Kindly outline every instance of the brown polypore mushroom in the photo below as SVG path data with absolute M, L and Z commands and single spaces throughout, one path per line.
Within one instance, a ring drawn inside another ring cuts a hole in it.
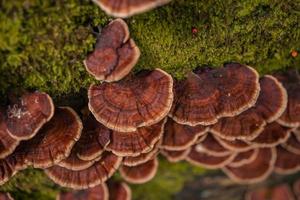
M 232 161 L 232 162 L 228 164 L 228 166 L 233 167 L 239 167 L 246 164 L 250 163 L 255 160 L 258 155 L 258 149 L 253 149 L 243 152 L 238 153 Z
M 122 164 L 126 166 L 136 166 L 144 163 L 152 159 L 154 159 L 155 155 L 156 157 L 159 151 L 159 147 L 161 144 L 161 140 L 159 140 L 154 146 L 151 151 L 150 151 L 146 153 L 141 153 L 140 155 L 136 156 L 129 156 L 123 157 L 123 161 Z
M 253 191 L 248 192 L 246 195 L 246 196 L 245 200 L 286 200 L 294 200 L 294 197 L 290 189 L 289 185 L 285 184 L 283 184 L 270 188 L 260 188 Z
M 289 138 L 291 129 L 282 126 L 276 122 L 272 122 L 272 123 L 266 125 L 263 131 L 257 137 L 250 141 L 250 143 L 256 147 L 272 147 L 277 145 L 283 143 Z
M 173 99 L 173 80 L 171 76 L 165 72 L 159 69 L 147 72 L 142 72 L 135 76 L 132 76 L 118 82 L 112 83 L 103 83 L 99 85 L 91 85 L 88 92 L 89 102 L 89 107 L 96 119 L 107 127 L 114 130 L 122 132 L 130 132 L 135 131 L 140 127 L 152 125 L 162 120 L 168 113 L 172 105 Z
M 186 158 L 187 161 L 192 164 L 196 166 L 198 166 L 210 169 L 217 169 L 222 167 L 226 165 L 232 161 L 234 159 L 235 155 L 235 154 L 228 155 L 224 156 L 215 156 L 210 154 L 203 149 L 201 144 L 197 144 L 193 146 L 192 145 L 191 150 Z
M 4 158 L 13 152 L 19 143 L 15 138 L 11 137 L 7 130 L 6 121 L 5 123 L 4 115 L 0 109 L 0 159 Z
M 164 131 L 163 140 L 161 147 L 162 148 L 166 150 L 175 151 L 185 150 L 186 149 L 194 144 L 200 136 L 201 136 L 207 133 L 208 128 L 201 125 L 196 126 L 192 127 L 193 126 L 184 125 L 176 123 L 173 119 L 169 118 L 168 118 L 167 122 L 165 125 Z
M 296 180 L 293 184 L 293 191 L 295 195 L 297 198 L 298 200 L 300 196 L 300 179 Z
M 121 19 L 116 19 L 103 29 L 101 33 L 98 38 L 95 49 L 84 61 L 85 66 L 88 72 L 92 75 L 98 80 L 110 82 L 117 81 L 125 77 L 131 70 L 137 62 L 140 56 L 140 51 L 133 40 L 129 38 L 129 32 L 127 24 Z
M 73 171 L 56 165 L 52 167 L 45 169 L 45 171 L 49 178 L 53 180 L 56 183 L 60 185 L 65 187 L 69 187 L 75 189 L 84 189 L 88 188 L 93 187 L 104 182 L 111 177 L 121 164 L 122 158 L 114 155 L 114 154 L 106 152 L 102 156 L 100 160 L 96 162 L 90 167 L 86 169 L 77 171 Z
M 124 182 L 117 182 L 109 181 L 108 183 L 109 195 L 109 199 L 112 200 L 131 200 L 132 194 L 130 187 Z
M 180 151 L 171 151 L 163 149 L 162 149 L 160 153 L 165 157 L 166 157 L 168 161 L 173 163 L 174 162 L 178 162 L 183 160 L 187 157 L 191 150 L 191 148 L 188 148 L 188 149 Z
M 100 123 L 90 114 L 89 114 L 87 118 L 84 121 L 82 134 L 79 140 L 76 144 L 77 148 L 77 155 L 81 160 L 90 161 L 95 159 L 99 157 L 104 151 L 104 147 L 107 146 L 110 141 L 110 133 L 111 131 Z
M 201 145 L 201 148 L 203 148 L 203 151 L 210 154 L 214 156 L 226 156 L 232 154 L 232 152 L 231 151 L 227 149 L 218 142 L 212 134 L 208 134 L 204 140 L 200 143 L 196 145 Z
M 109 144 L 105 147 L 105 150 L 110 151 L 119 156 L 137 156 L 143 153 L 146 153 L 152 150 L 154 146 L 160 139 L 162 137 L 164 125 L 166 120 L 163 120 L 158 123 L 150 126 L 138 128 L 136 131 L 123 133 L 122 132 L 112 131 L 111 132 L 110 140 Z
M 215 134 L 222 138 L 229 140 L 234 140 L 238 139 L 245 140 L 251 140 L 259 135 L 262 131 L 267 122 L 269 123 L 279 118 L 285 109 L 287 104 L 287 95 L 285 90 L 281 84 L 278 80 L 271 76 L 268 75 L 260 78 L 260 83 L 261 91 L 255 106 L 240 114 L 234 117 L 224 118 L 220 119 L 216 124 L 212 126 L 211 131 Z
M 141 184 L 149 181 L 155 177 L 158 167 L 158 162 L 157 158 L 155 158 L 153 159 L 140 165 L 134 166 L 133 167 L 125 166 L 124 165 L 120 167 L 120 173 L 124 180 L 130 183 L 137 184 Z
M 277 155 L 276 163 L 275 164 L 274 171 L 279 174 L 291 174 L 296 172 L 300 170 L 300 155 L 292 153 L 281 146 L 280 145 L 276 147 Z
M 285 126 L 294 127 L 298 127 L 300 124 L 300 81 L 298 73 L 293 70 L 290 70 L 286 72 L 281 74 L 276 74 L 275 77 L 281 82 L 282 82 L 287 92 L 288 96 L 288 102 L 287 107 L 285 111 L 278 120 L 279 123 Z
M 67 192 L 63 192 L 59 193 L 56 199 L 57 200 L 108 200 L 109 198 L 109 194 L 107 186 L 105 183 L 103 183 L 94 187 L 83 190 L 77 190 Z
M 232 151 L 237 152 L 242 152 L 250 150 L 253 148 L 249 143 L 241 140 L 232 140 L 234 141 L 227 140 L 217 137 L 215 137 L 216 141 L 217 139 L 219 143 L 220 144 L 225 148 Z
M 300 155 L 300 143 L 296 136 L 295 137 L 295 133 L 292 133 L 286 142 L 282 144 L 282 148 L 283 147 L 287 150 L 295 154 L 296 154 Z
M 32 138 L 46 122 L 50 120 L 54 113 L 54 106 L 51 97 L 45 93 L 39 92 L 35 92 L 33 93 L 26 93 L 20 97 L 20 99 L 12 105 L 9 106 L 7 110 L 7 116 L 6 123 L 9 134 L 13 137 L 18 140 L 26 140 Z
M 12 198 L 12 196 L 8 193 L 1 192 L 0 195 L 0 200 L 14 200 L 14 198 Z
M 100 8 L 106 12 L 106 13 L 115 17 L 120 17 L 124 18 L 129 17 L 133 15 L 145 12 L 149 10 L 167 3 L 171 1 L 169 0 L 133 0 L 135 1 L 129 0 L 93 0 L 96 4 L 100 6 Z
M 32 165 L 37 168 L 46 168 L 58 163 L 62 160 L 68 157 L 70 153 L 73 146 L 80 137 L 82 129 L 82 123 L 78 115 L 72 108 L 68 107 L 61 107 L 56 109 L 53 118 L 49 122 L 45 124 L 35 137 L 30 140 L 24 142 L 20 145 L 23 150 L 23 152 L 26 156 L 26 160 L 27 164 Z
M 216 123 L 220 117 L 231 117 L 239 114 L 254 105 L 257 99 L 260 89 L 258 81 L 258 74 L 254 69 L 244 65 L 238 64 L 229 64 L 224 67 L 217 69 L 213 69 L 203 72 L 197 74 L 193 73 L 189 73 L 187 79 L 183 82 L 176 83 L 174 101 L 170 116 L 172 118 L 178 123 L 193 126 L 201 124 L 202 125 L 210 125 Z
M 260 148 L 258 154 L 255 159 L 251 162 L 238 167 L 227 166 L 223 168 L 223 170 L 230 178 L 238 183 L 245 184 L 256 183 L 261 181 L 265 179 L 270 175 L 274 168 L 274 164 L 276 160 L 276 152 L 274 148 Z

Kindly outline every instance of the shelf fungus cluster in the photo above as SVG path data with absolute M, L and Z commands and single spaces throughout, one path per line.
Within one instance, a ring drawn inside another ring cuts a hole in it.
M 115 17 L 119 17 L 126 18 L 136 14 L 142 13 L 154 8 L 165 4 L 171 1 L 172 0 L 93 0 L 99 7 L 109 15 L 111 15 Z

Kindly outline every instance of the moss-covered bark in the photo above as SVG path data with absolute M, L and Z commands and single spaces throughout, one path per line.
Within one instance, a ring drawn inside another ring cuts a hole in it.
M 142 56 L 135 70 L 148 69 L 159 67 L 167 71 L 177 78 L 183 78 L 187 72 L 198 66 L 206 65 L 219 66 L 225 62 L 235 61 L 252 65 L 262 74 L 291 67 L 300 67 L 300 56 L 294 58 L 289 54 L 293 50 L 300 50 L 300 2 L 296 0 L 247 0 L 242 1 L 226 0 L 174 0 L 169 4 L 156 10 L 127 19 L 131 33 L 141 50 Z M 57 103 L 70 105 L 78 107 L 85 104 L 85 90 L 93 80 L 85 71 L 82 61 L 95 44 L 95 36 L 92 32 L 104 26 L 111 19 L 89 0 L 0 0 L 0 104 L 4 102 L 9 91 L 19 89 L 36 89 L 48 92 L 54 97 Z M 163 161 L 156 179 L 148 184 L 134 187 L 134 199 L 170 199 L 172 194 L 180 190 L 182 184 L 196 173 L 201 173 L 201 170 L 184 163 L 173 165 Z M 26 170 L 0 189 L 12 192 L 17 199 L 53 199 L 59 188 L 50 182 L 40 171 Z M 198 34 L 192 34 L 191 30 L 194 26 L 198 30 Z

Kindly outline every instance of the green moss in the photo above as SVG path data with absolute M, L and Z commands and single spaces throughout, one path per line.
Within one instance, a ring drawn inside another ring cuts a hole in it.
M 300 50 L 300 5 L 298 1 L 292 0 L 255 0 L 251 1 L 215 0 L 174 0 L 169 4 L 156 10 L 127 19 L 131 33 L 141 50 L 142 55 L 135 70 L 150 69 L 158 67 L 167 71 L 177 78 L 183 78 L 187 72 L 198 66 L 206 65 L 219 66 L 226 62 L 236 61 L 254 66 L 261 74 L 270 73 L 276 70 L 283 70 L 288 67 L 300 67 L 300 56 L 293 58 L 289 55 L 292 50 Z M 86 97 L 86 89 L 93 80 L 85 71 L 82 61 L 93 48 L 96 40 L 92 32 L 98 26 L 103 27 L 111 19 L 90 1 L 82 0 L 55 1 L 49 0 L 18 0 L 14 1 L 0 0 L 0 104 L 5 97 L 8 91 L 16 89 L 36 89 L 48 92 L 61 104 L 71 105 L 76 107 L 78 102 L 82 103 L 81 97 Z M 135 199 L 170 199 L 173 194 L 179 191 L 185 181 L 191 179 L 193 175 L 202 172 L 184 163 L 173 165 L 162 160 L 157 177 L 150 183 L 139 186 L 133 186 Z M 53 199 L 59 188 L 46 178 L 41 171 L 33 170 L 27 170 L 18 175 L 0 189 L 6 191 L 11 191 L 17 199 Z M 191 28 L 195 26 L 198 30 L 198 35 L 192 35 Z

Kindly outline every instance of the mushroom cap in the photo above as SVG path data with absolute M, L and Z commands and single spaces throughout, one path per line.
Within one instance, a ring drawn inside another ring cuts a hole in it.
M 260 78 L 259 84 L 260 82 L 261 91 L 257 100 L 255 106 L 240 114 L 234 117 L 224 118 L 220 119 L 216 124 L 212 126 L 211 131 L 215 134 L 224 139 L 231 140 L 241 139 L 242 140 L 251 140 L 258 136 L 262 131 L 267 122 L 272 122 L 280 117 L 285 109 L 287 104 L 287 95 L 285 90 L 281 84 L 277 79 L 268 75 Z
M 223 167 L 228 164 L 234 159 L 235 155 L 235 154 L 228 155 L 224 156 L 216 156 L 212 155 L 204 150 L 202 147 L 202 145 L 196 144 L 191 147 L 191 150 L 187 156 L 186 159 L 188 162 L 196 166 L 198 166 L 210 169 L 217 169 Z
M 126 166 L 136 166 L 144 163 L 152 159 L 154 159 L 154 157 L 156 157 L 159 152 L 159 146 L 161 145 L 161 141 L 163 140 L 159 140 L 154 146 L 151 151 L 150 151 L 146 153 L 141 153 L 140 155 L 136 156 L 129 156 L 123 157 L 123 161 L 122 164 Z
M 258 154 L 255 159 L 251 162 L 238 167 L 234 167 L 228 166 L 224 167 L 223 170 L 230 178 L 238 183 L 243 184 L 250 184 L 259 182 L 265 179 L 270 175 L 273 170 L 275 161 L 276 161 L 276 152 L 275 148 L 260 148 Z
M 201 145 L 201 149 L 202 147 L 204 151 L 214 156 L 224 156 L 231 155 L 232 153 L 231 151 L 227 149 L 218 142 L 212 134 L 208 134 L 204 140 L 200 143 L 196 145 Z
M 93 0 L 96 4 L 100 6 L 101 9 L 105 11 L 108 15 L 111 15 L 115 17 L 119 17 L 126 18 L 136 14 L 142 13 L 154 8 L 170 2 L 170 0 L 137 0 L 133 1 L 127 0 Z
M 300 179 L 296 180 L 293 184 L 293 191 L 295 195 L 295 196 L 299 198 L 300 196 Z
M 275 164 L 274 171 L 279 174 L 291 174 L 296 172 L 300 170 L 300 155 L 292 153 L 281 146 L 279 144 L 276 148 L 277 154 L 277 158 Z
M 78 115 L 72 108 L 68 107 L 61 107 L 56 109 L 53 118 L 49 122 L 45 124 L 35 137 L 29 140 L 22 143 L 23 152 L 26 156 L 26 160 L 27 164 L 32 165 L 37 168 L 46 168 L 58 163 L 62 160 L 68 157 L 70 153 L 73 146 L 80 137 L 82 129 L 82 123 Z
M 165 157 L 168 161 L 173 163 L 181 161 L 185 159 L 186 159 L 187 155 L 190 153 L 191 149 L 192 148 L 188 148 L 188 149 L 180 151 L 171 151 L 163 149 L 162 149 L 160 153 Z
M 4 114 L 3 114 L 0 109 L 0 159 L 2 159 L 4 158 L 13 152 L 19 143 L 19 141 L 12 137 L 10 135 L 7 130 L 6 122 L 5 121 Z
M 112 83 L 103 83 L 99 85 L 91 85 L 88 92 L 89 102 L 89 107 L 96 119 L 108 128 L 121 132 L 130 132 L 135 131 L 140 127 L 152 125 L 162 120 L 169 112 L 173 101 L 173 80 L 171 76 L 165 72 L 159 69 L 154 70 L 149 72 L 141 73 L 135 76 L 132 76 L 118 82 Z
M 56 199 L 57 200 L 108 200 L 109 198 L 109 194 L 107 186 L 105 183 L 103 183 L 94 187 L 83 190 L 77 190 L 67 192 L 63 192 L 59 193 Z
M 95 162 L 92 166 L 86 169 L 78 171 L 73 171 L 56 165 L 49 168 L 45 169 L 45 171 L 49 178 L 53 180 L 56 183 L 62 186 L 71 188 L 76 189 L 83 189 L 90 188 L 105 182 L 109 178 L 113 175 L 120 165 L 122 160 L 122 158 L 115 155 L 111 153 L 105 152 L 99 161 Z
M 54 107 L 53 102 L 51 98 L 48 94 L 40 92 L 35 92 L 31 93 L 26 93 L 20 97 L 20 99 L 14 104 L 8 107 L 7 112 L 7 117 L 6 122 L 8 133 L 13 137 L 18 140 L 27 140 L 33 137 L 45 123 L 51 119 L 54 113 Z
M 285 126 L 292 127 L 298 127 L 300 124 L 300 84 L 299 77 L 295 77 L 296 73 L 287 72 L 287 73 L 280 74 L 276 74 L 275 77 L 282 83 L 286 90 L 288 95 L 288 100 L 287 107 L 283 114 L 281 116 L 277 121 L 281 124 Z
M 110 193 L 109 199 L 112 200 L 131 200 L 132 194 L 130 187 L 124 182 L 115 182 L 109 181 L 108 183 L 109 195 Z
M 124 180 L 130 183 L 135 184 L 142 184 L 147 182 L 154 178 L 154 177 L 156 174 L 158 167 L 158 163 L 159 165 L 157 158 L 153 158 L 155 159 L 150 160 L 147 162 L 140 165 L 135 166 L 131 167 L 123 165 L 121 166 L 119 170 L 121 175 Z
M 237 152 L 244 152 L 252 149 L 253 147 L 247 142 L 240 140 L 234 140 L 232 141 L 223 139 L 219 137 L 215 137 L 216 141 L 217 139 L 219 143 L 220 144 L 225 148 L 232 151 Z
M 248 164 L 255 160 L 258 155 L 259 150 L 257 149 L 253 149 L 243 152 L 238 153 L 232 161 L 232 162 L 228 164 L 228 166 L 233 167 L 240 167 L 246 164 Z
M 8 193 L 1 192 L 0 195 L 0 200 L 14 200 L 14 198 L 12 198 L 12 196 Z
M 83 125 L 83 130 L 81 136 L 79 140 L 76 144 L 77 150 L 77 156 L 82 160 L 89 161 L 94 160 L 99 157 L 101 156 L 101 155 L 104 151 L 104 147 L 107 146 L 110 141 L 110 130 L 96 120 L 93 115 L 90 114 L 84 122 Z
M 201 124 L 202 125 L 210 125 L 214 124 L 222 117 L 231 117 L 237 115 L 246 110 L 254 105 L 258 97 L 260 90 L 258 79 L 258 74 L 254 69 L 244 65 L 238 64 L 229 64 L 222 68 L 210 70 L 196 74 L 190 72 L 185 82 L 176 84 L 174 101 L 172 109 L 169 115 L 178 123 L 193 126 Z
M 261 187 L 253 191 L 247 192 L 245 200 L 264 200 L 268 199 L 273 200 L 294 200 L 294 198 L 289 186 L 286 184 L 282 184 L 271 188 L 261 188 Z
M 175 151 L 185 150 L 186 149 L 194 144 L 200 136 L 205 135 L 208 129 L 208 128 L 201 125 L 194 126 L 191 126 L 179 124 L 169 117 L 165 125 L 164 130 L 163 141 L 161 147 L 162 148 L 166 150 Z
M 250 141 L 250 143 L 256 147 L 272 147 L 285 142 L 290 137 L 290 133 L 291 129 L 282 126 L 276 122 L 273 122 L 266 125 L 264 130 L 257 137 Z
M 119 156 L 137 156 L 143 153 L 147 153 L 151 151 L 154 147 L 155 144 L 159 141 L 163 134 L 163 130 L 166 120 L 163 120 L 158 123 L 150 126 L 138 128 L 136 131 L 123 133 L 124 132 L 111 131 L 110 139 L 110 143 L 105 147 L 105 150 L 110 151 L 115 154 Z
M 298 139 L 297 138 L 294 133 L 292 133 L 286 142 L 282 144 L 282 147 L 291 152 L 295 154 L 296 154 L 300 155 L 300 143 Z

